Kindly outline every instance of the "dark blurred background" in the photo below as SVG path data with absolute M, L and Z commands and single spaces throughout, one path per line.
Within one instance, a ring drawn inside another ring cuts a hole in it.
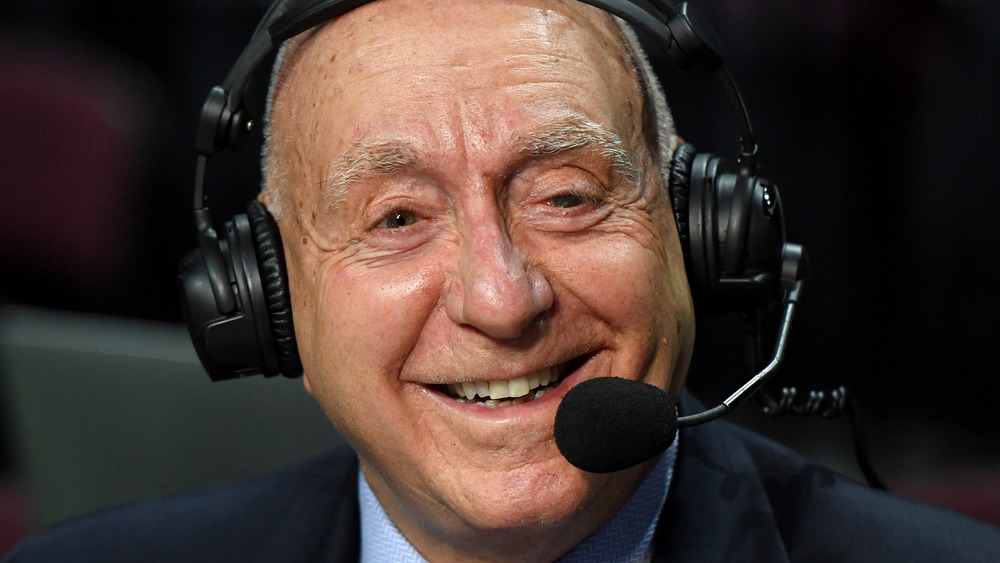
M 779 384 L 824 389 L 847 384 L 863 407 L 874 461 L 894 489 L 988 519 L 1000 519 L 1000 453 L 994 400 L 1000 390 L 997 318 L 1000 304 L 993 287 L 1000 274 L 1000 194 L 993 171 L 1000 147 L 1000 4 L 987 0 L 701 0 L 727 47 L 727 60 L 745 96 L 760 144 L 763 173 L 781 187 L 790 240 L 804 244 L 812 257 L 811 274 Z M 267 5 L 263 0 L 180 2 L 8 0 L 0 6 L 0 303 L 171 323 L 181 321 L 176 299 L 176 263 L 194 244 L 191 207 L 194 160 L 192 145 L 197 115 L 208 89 L 221 81 Z M 705 77 L 668 70 L 666 84 L 681 134 L 699 147 L 733 157 L 737 150 L 735 126 L 716 86 Z M 707 402 L 728 396 L 745 370 L 737 324 L 726 318 L 702 323 L 690 386 Z M 765 420 L 750 407 L 739 419 L 835 465 L 852 461 L 836 453 L 846 447 L 846 422 Z M 210 187 L 216 219 L 238 212 L 259 188 L 257 153 L 253 148 L 214 163 Z M 2 447 L 2 468 L 12 484 L 20 481 L 15 438 Z M 13 487 L 10 505 L 31 504 Z

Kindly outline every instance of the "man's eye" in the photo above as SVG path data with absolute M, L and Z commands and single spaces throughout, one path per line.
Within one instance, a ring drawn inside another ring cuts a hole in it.
M 548 200 L 549 205 L 560 208 L 572 208 L 582 204 L 588 199 L 583 196 L 576 194 L 563 194 L 554 197 Z
M 410 211 L 404 210 L 397 210 L 389 213 L 382 219 L 377 227 L 393 229 L 409 226 L 417 222 L 418 218 L 416 214 Z

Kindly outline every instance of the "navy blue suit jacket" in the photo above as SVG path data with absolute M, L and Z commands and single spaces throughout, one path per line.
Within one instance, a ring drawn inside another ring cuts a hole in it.
M 823 467 L 817 466 L 773 442 L 722 421 L 683 430 L 674 476 L 655 539 L 655 561 L 817 562 L 946 561 L 1000 561 L 1000 529 L 955 514 L 862 486 Z M 94 514 L 62 525 L 23 543 L 4 561 L 115 562 L 356 562 L 360 544 L 356 483 L 358 467 L 354 452 L 344 449 L 268 478 L 171 500 L 152 501 Z

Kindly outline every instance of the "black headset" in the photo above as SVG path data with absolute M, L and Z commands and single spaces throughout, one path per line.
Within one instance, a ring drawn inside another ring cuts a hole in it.
M 180 303 L 199 358 L 214 381 L 253 375 L 298 377 L 302 372 L 295 337 L 281 237 L 272 216 L 258 201 L 251 202 L 246 212 L 225 223 L 223 236 L 217 236 L 210 217 L 204 183 L 208 158 L 225 149 L 237 150 L 255 124 L 244 104 L 244 95 L 256 70 L 285 40 L 361 6 L 371 0 L 276 0 L 269 8 L 247 46 L 223 82 L 211 90 L 201 112 L 196 141 L 198 155 L 194 203 L 198 245 L 180 264 Z M 757 174 L 757 147 L 743 99 L 720 54 L 719 40 L 705 20 L 685 2 L 678 8 L 662 0 L 581 0 L 620 17 L 656 42 L 674 64 L 682 69 L 697 68 L 716 75 L 735 114 L 740 133 L 740 156 L 735 166 L 712 154 L 697 152 L 689 143 L 676 148 L 669 175 L 669 188 L 696 310 L 701 315 L 726 311 L 756 311 L 772 307 L 805 271 L 804 252 L 799 245 L 787 244 L 778 189 Z

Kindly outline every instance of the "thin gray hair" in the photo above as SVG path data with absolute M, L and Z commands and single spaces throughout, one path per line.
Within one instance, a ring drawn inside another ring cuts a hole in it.
M 266 98 L 264 116 L 263 140 L 261 152 L 261 192 L 267 195 L 267 206 L 272 215 L 277 219 L 282 215 L 282 209 L 285 199 L 285 190 L 288 180 L 288 173 L 286 167 L 281 165 L 277 161 L 278 156 L 272 146 L 274 139 L 272 127 L 272 116 L 274 109 L 274 101 L 278 86 L 287 70 L 285 64 L 290 45 L 295 41 L 294 38 L 283 42 L 277 51 L 273 65 Z
M 647 139 L 647 142 L 651 141 L 656 144 L 650 147 L 652 153 L 655 157 L 665 187 L 669 185 L 669 168 L 677 142 L 673 117 L 660 82 L 638 37 L 631 25 L 617 16 L 611 16 L 623 39 L 623 43 L 632 60 L 638 77 L 643 99 L 644 121 L 644 130 L 648 122 L 655 128 L 654 139 Z

